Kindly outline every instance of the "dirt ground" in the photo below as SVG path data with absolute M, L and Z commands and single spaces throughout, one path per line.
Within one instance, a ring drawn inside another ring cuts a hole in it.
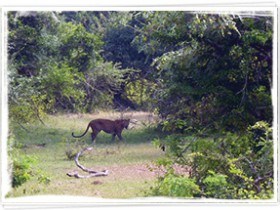
M 105 169 L 109 171 L 109 174 L 106 179 L 110 180 L 123 179 L 137 179 L 150 180 L 156 178 L 159 174 L 158 172 L 154 171 L 150 171 L 147 165 L 143 164 L 135 164 L 131 165 L 119 166 L 117 165 L 105 167 L 96 167 L 93 169 L 100 171 L 105 170 Z
M 159 168 L 153 165 L 143 164 L 133 164 L 131 165 L 127 165 L 121 166 L 117 165 L 102 167 L 100 166 L 94 167 L 94 170 L 99 171 L 108 170 L 109 174 L 106 178 L 106 183 L 107 181 L 128 180 L 144 180 L 149 181 L 164 175 L 167 171 L 163 168 Z M 183 168 L 177 165 L 174 165 L 173 168 L 175 171 L 175 173 L 183 175 L 188 175 L 190 171 L 189 170 L 188 168 Z M 96 177 L 92 184 L 102 184 L 104 179 L 99 177 Z M 83 173 L 79 171 L 80 174 L 84 174 Z

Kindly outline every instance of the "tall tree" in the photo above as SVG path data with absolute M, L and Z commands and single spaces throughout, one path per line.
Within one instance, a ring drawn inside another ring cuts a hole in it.
M 271 122 L 272 112 L 270 92 L 272 67 L 271 63 L 272 47 L 272 26 L 270 17 L 248 17 L 241 19 L 237 16 L 229 15 L 191 14 L 184 12 L 149 12 L 147 17 L 149 24 L 145 25 L 142 32 L 136 39 L 139 43 L 140 48 L 147 53 L 154 54 L 160 49 L 162 55 L 155 59 L 154 65 L 157 70 L 157 79 L 159 87 L 156 91 L 159 111 L 162 116 L 169 119 L 171 124 L 170 128 L 177 128 L 176 123 L 183 130 L 189 127 L 204 126 L 212 123 L 211 127 L 242 130 L 247 128 L 248 124 L 253 124 L 257 121 L 264 120 Z

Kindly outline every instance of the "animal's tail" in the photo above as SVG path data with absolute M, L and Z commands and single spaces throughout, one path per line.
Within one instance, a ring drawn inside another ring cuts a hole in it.
M 83 134 L 79 136 L 75 136 L 73 132 L 72 131 L 72 136 L 75 138 L 81 138 L 82 137 L 87 133 L 90 126 L 90 123 L 89 123 L 86 130 Z

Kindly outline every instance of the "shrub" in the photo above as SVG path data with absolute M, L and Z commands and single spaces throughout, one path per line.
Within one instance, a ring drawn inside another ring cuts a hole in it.
M 18 187 L 33 178 L 31 177 L 36 177 L 38 182 L 40 183 L 49 184 L 51 180 L 45 173 L 45 172 L 38 168 L 37 167 L 38 159 L 36 156 L 26 155 L 16 155 L 18 156 L 13 158 L 12 173 L 12 187 Z
M 200 190 L 198 185 L 196 184 L 194 179 L 188 178 L 188 177 L 175 174 L 172 172 L 168 172 L 165 176 L 158 179 L 157 184 L 156 186 L 152 188 L 152 195 L 162 196 L 179 197 L 192 198 L 200 194 Z
M 203 184 L 205 185 L 205 190 L 204 192 L 207 197 L 218 198 L 225 198 L 227 192 L 228 184 L 226 178 L 227 180 L 227 175 L 221 174 L 217 174 L 213 171 L 209 171 L 209 175 L 203 180 Z
M 164 178 L 162 182 L 162 184 L 159 189 L 159 193 L 162 195 L 176 197 L 183 197 L 192 198 L 200 192 L 199 186 L 196 184 L 194 179 L 192 179 L 182 176 L 178 176 L 171 174 L 170 174 Z
M 157 180 L 158 184 L 153 191 L 155 195 L 165 195 L 185 197 L 192 197 L 197 196 L 210 198 L 231 199 L 265 199 L 272 198 L 273 194 L 273 179 L 274 175 L 273 168 L 273 151 L 272 130 L 268 123 L 261 121 L 253 125 L 248 127 L 247 132 L 240 135 L 228 132 L 222 135 L 210 138 L 198 138 L 194 141 L 187 137 L 179 136 L 169 136 L 163 141 L 167 147 L 165 161 L 158 161 L 158 167 L 162 167 L 168 171 L 174 163 L 190 168 L 189 177 L 171 176 L 170 173 L 166 173 Z M 160 145 L 161 143 L 158 138 L 153 144 Z M 188 190 L 184 189 L 188 186 Z
M 33 164 L 37 161 L 35 157 L 31 156 L 21 156 L 21 157 L 13 159 L 12 178 L 12 187 L 17 187 L 21 185 L 27 181 L 31 179 L 32 175 L 35 173 L 33 167 L 32 169 L 32 164 Z

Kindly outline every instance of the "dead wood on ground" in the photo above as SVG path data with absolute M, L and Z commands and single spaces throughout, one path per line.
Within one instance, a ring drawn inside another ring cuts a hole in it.
M 90 147 L 87 147 L 81 150 L 81 151 L 77 153 L 74 159 L 75 162 L 78 167 L 85 172 L 90 173 L 87 175 L 80 175 L 78 171 L 75 171 L 67 173 L 67 176 L 71 177 L 80 178 L 88 178 L 102 176 L 106 176 L 110 173 L 109 172 L 108 170 L 98 171 L 96 171 L 92 169 L 86 167 L 80 164 L 78 160 L 79 156 L 83 154 L 86 151 L 90 151 L 94 148 Z

